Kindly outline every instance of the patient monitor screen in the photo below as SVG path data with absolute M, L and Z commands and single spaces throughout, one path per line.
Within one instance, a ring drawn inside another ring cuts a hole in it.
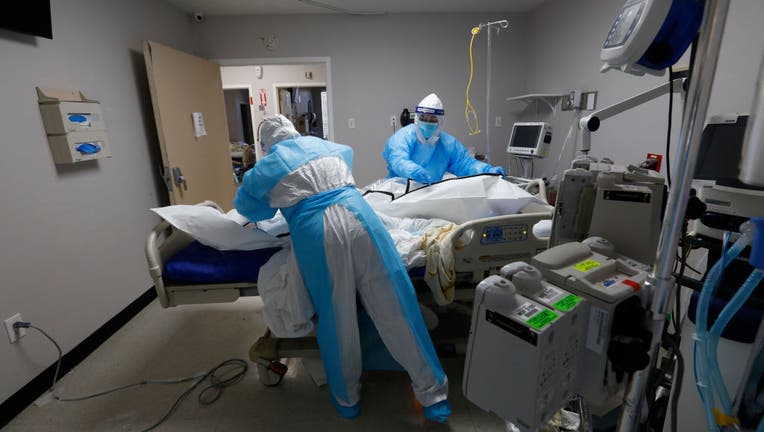
M 538 145 L 539 135 L 542 130 L 542 125 L 515 125 L 513 131 L 511 140 L 508 147 L 521 148 L 534 148 Z

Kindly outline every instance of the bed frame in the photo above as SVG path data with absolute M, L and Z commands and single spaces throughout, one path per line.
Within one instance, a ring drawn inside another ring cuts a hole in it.
M 455 272 L 460 273 L 471 273 L 470 279 L 476 283 L 483 279 L 487 273 L 508 262 L 528 258 L 548 248 L 548 238 L 537 238 L 533 233 L 533 226 L 543 220 L 552 218 L 552 211 L 543 211 L 485 218 L 467 222 L 458 226 L 445 240 L 452 245 L 455 261 Z M 186 304 L 195 304 L 232 302 L 243 296 L 258 296 L 256 283 L 246 282 L 214 284 L 172 284 L 165 281 L 163 277 L 164 264 L 175 254 L 190 244 L 193 240 L 190 236 L 174 228 L 163 220 L 152 229 L 146 242 L 146 251 L 149 273 L 153 281 L 161 306 L 166 308 Z M 520 241 L 494 242 L 481 241 L 484 233 L 497 228 L 505 229 L 508 227 L 524 227 L 527 231 L 527 239 Z M 217 206 L 209 201 L 199 205 Z
M 469 289 L 456 289 L 455 300 L 472 301 L 475 284 L 506 263 L 529 258 L 548 248 L 548 238 L 535 237 L 532 229 L 539 221 L 552 219 L 554 208 L 547 204 L 531 204 L 524 209 L 527 213 L 522 213 L 474 220 L 459 225 L 445 240 L 453 248 L 455 270 L 461 282 L 468 281 Z M 163 279 L 164 265 L 169 259 L 193 241 L 190 236 L 176 229 L 163 220 L 153 228 L 147 239 L 145 248 L 149 271 L 161 306 L 165 308 L 188 304 L 235 302 L 240 297 L 258 295 L 257 284 L 249 282 L 213 284 L 170 284 Z M 250 358 L 256 365 L 261 383 L 269 386 L 279 384 L 287 367 L 277 361 L 282 358 L 318 357 L 318 349 L 315 337 L 288 339 L 275 338 L 269 330 L 250 348 Z M 483 241 L 483 234 L 495 229 L 525 229 L 526 235 L 523 240 L 511 239 L 504 241 Z M 530 183 L 538 189 L 537 197 L 546 203 L 543 183 Z M 200 204 L 220 209 L 215 203 L 208 201 Z M 465 283 L 460 283 L 457 287 L 463 287 Z M 429 291 L 425 297 L 433 295 Z

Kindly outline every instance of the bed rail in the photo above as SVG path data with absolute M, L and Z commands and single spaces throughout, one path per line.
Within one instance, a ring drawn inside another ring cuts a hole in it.
M 551 220 L 552 212 L 538 212 L 517 214 L 480 219 L 461 224 L 450 234 L 446 241 L 453 245 L 454 257 L 454 271 L 459 272 L 471 272 L 482 279 L 485 272 L 510 262 L 529 258 L 539 252 L 548 248 L 549 238 L 537 236 L 534 232 L 534 226 L 544 220 Z
M 190 236 L 181 231 L 176 229 L 166 221 L 161 221 L 152 229 L 147 238 L 145 249 L 149 274 L 153 281 L 160 305 L 165 308 L 178 305 L 223 302 L 233 302 L 242 294 L 251 295 L 256 295 L 256 284 L 244 282 L 238 283 L 206 285 L 201 284 L 189 285 L 168 285 L 163 277 L 163 270 L 166 263 L 171 257 L 194 241 Z M 199 204 L 215 208 L 222 211 L 218 205 L 210 200 Z

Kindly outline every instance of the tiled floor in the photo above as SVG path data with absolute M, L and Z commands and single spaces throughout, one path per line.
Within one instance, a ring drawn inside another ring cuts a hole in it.
M 406 374 L 375 372 L 364 377 L 362 411 L 358 419 L 346 420 L 337 415 L 328 400 L 326 388 L 318 388 L 298 360 L 289 360 L 290 371 L 279 386 L 270 388 L 260 385 L 255 367 L 251 367 L 242 381 L 228 388 L 217 402 L 208 406 L 198 405 L 195 393 L 189 396 L 173 416 L 159 427 L 157 431 L 359 431 L 504 431 L 503 423 L 495 416 L 482 411 L 464 399 L 461 393 L 461 377 L 464 357 L 456 357 L 442 360 L 449 378 L 453 414 L 446 426 L 426 421 L 415 403 Z M 240 300 L 231 304 L 186 306 L 163 310 L 155 301 L 77 367 L 60 381 L 58 393 L 64 396 L 81 394 L 151 378 L 184 377 L 208 370 L 225 359 L 240 358 L 247 360 L 248 348 L 263 331 L 262 304 L 258 298 Z M 53 402 L 41 407 L 30 406 L 2 431 L 139 431 L 159 419 L 188 384 L 141 387 L 81 402 Z

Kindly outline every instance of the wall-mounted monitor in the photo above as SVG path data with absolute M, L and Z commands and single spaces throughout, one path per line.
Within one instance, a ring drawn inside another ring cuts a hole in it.
M 3 28 L 18 32 L 46 38 L 52 39 L 52 22 L 51 15 L 50 0 L 14 0 L 16 1 L 4 2 L 0 16 L 0 28 Z
M 516 122 L 513 126 L 511 135 L 507 150 L 511 155 L 526 157 L 547 157 L 552 137 L 551 127 L 548 123 L 540 122 Z

